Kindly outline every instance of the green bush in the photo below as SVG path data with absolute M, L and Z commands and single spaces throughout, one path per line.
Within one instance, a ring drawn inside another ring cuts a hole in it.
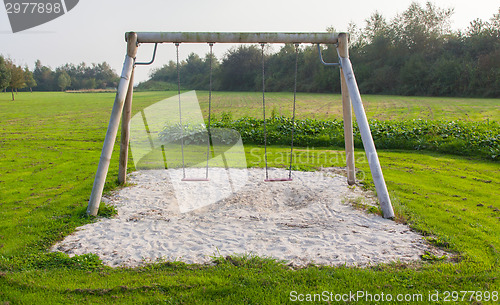
M 166 125 L 162 131 L 158 135 L 160 141 L 167 143 L 167 142 L 176 143 L 181 143 L 181 138 L 186 145 L 193 143 L 202 144 L 207 142 L 207 130 L 204 124 L 193 124 L 189 123 L 181 125 L 180 123 Z
M 369 124 L 376 147 L 382 149 L 427 150 L 459 155 L 474 156 L 495 160 L 499 160 L 500 150 L 500 125 L 496 122 L 435 121 L 419 120 L 405 121 L 385 121 L 371 120 Z M 308 147 L 344 146 L 344 139 L 343 122 L 338 120 L 325 121 L 325 120 L 305 119 L 295 121 L 294 145 Z M 264 131 L 263 120 L 247 117 L 232 121 L 224 120 L 217 120 L 211 125 L 215 127 L 236 129 L 240 134 L 244 143 L 264 145 Z M 268 144 L 281 145 L 290 145 L 293 126 L 291 118 L 276 117 L 266 120 Z M 363 146 L 357 123 L 354 123 L 354 139 L 356 147 Z

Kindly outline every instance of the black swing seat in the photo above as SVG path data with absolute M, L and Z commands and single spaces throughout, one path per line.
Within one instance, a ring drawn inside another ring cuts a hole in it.
M 273 179 L 266 179 L 263 181 L 268 182 L 278 182 L 293 181 L 293 179 L 291 178 L 277 178 Z

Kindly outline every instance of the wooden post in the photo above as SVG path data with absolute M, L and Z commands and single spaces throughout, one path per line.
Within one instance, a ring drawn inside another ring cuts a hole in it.
M 337 33 L 324 32 L 320 33 L 282 33 L 269 33 L 262 32 L 258 33 L 244 32 L 161 32 L 137 32 L 138 42 L 143 43 L 204 43 L 208 42 L 219 43 L 260 43 L 264 42 L 269 43 L 313 43 L 332 44 L 337 43 L 338 35 Z
M 125 58 L 123 69 L 111 115 L 98 167 L 87 209 L 87 214 L 93 216 L 97 215 L 108 170 L 117 133 L 123 109 L 125 99 L 128 89 L 137 51 L 137 35 L 132 32 L 127 34 L 128 37 L 127 54 Z
M 343 117 L 344 127 L 345 145 L 346 161 L 347 177 L 347 181 L 349 185 L 355 185 L 355 170 L 354 147 L 353 135 L 352 114 L 352 110 L 351 101 L 349 93 L 343 72 L 341 67 L 340 71 L 341 83 L 341 87 L 343 107 Z M 340 33 L 338 40 L 338 50 L 339 56 L 345 58 L 349 58 L 348 43 L 348 33 Z
M 133 89 L 134 83 L 133 84 L 134 76 L 134 70 L 132 70 L 126 98 L 125 101 L 122 118 L 121 135 L 120 155 L 119 164 L 119 171 L 118 180 L 120 184 L 125 184 L 127 177 L 128 153 L 129 144 L 130 136 L 130 125 L 132 106 Z
M 394 218 L 394 213 L 388 192 L 383 175 L 376 150 L 368 122 L 354 74 L 349 58 L 340 57 L 340 61 L 347 86 L 360 131 L 363 144 L 366 154 L 379 201 L 383 214 L 384 218 Z

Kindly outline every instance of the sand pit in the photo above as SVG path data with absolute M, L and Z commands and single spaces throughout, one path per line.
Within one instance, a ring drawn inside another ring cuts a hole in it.
M 131 174 L 129 181 L 135 185 L 121 189 L 104 200 L 117 207 L 118 215 L 110 219 L 105 218 L 82 227 L 59 243 L 53 246 L 52 251 L 60 251 L 73 255 L 96 253 L 108 266 L 135 266 L 158 259 L 182 261 L 188 263 L 208 263 L 213 255 L 251 254 L 285 260 L 298 267 L 311 263 L 329 265 L 355 265 L 359 266 L 396 261 L 408 262 L 416 260 L 426 251 L 440 255 L 445 254 L 427 244 L 420 235 L 410 230 L 407 226 L 353 208 L 348 202 L 362 196 L 365 203 L 371 202 L 361 190 L 349 188 L 344 178 L 327 169 L 316 172 L 293 172 L 293 182 L 263 182 L 264 171 L 260 169 L 232 169 L 232 177 L 238 177 L 239 186 L 230 184 L 225 195 L 220 198 L 198 192 L 198 185 L 216 182 L 181 182 L 177 177 L 181 170 L 160 170 L 138 171 Z M 182 204 L 175 198 L 181 196 L 179 188 L 194 199 L 194 206 Z M 269 175 L 276 176 L 286 175 L 284 170 L 273 170 Z M 211 175 L 223 169 L 211 169 Z M 209 196 L 212 204 L 205 205 Z

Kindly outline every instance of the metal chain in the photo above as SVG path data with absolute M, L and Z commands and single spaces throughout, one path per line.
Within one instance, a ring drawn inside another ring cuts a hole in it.
M 298 57 L 299 51 L 298 53 L 299 43 L 295 44 L 295 67 L 294 88 L 294 96 L 293 103 L 292 122 L 291 143 L 290 157 L 289 178 L 290 179 L 291 179 L 292 171 L 293 155 L 294 139 L 295 128 L 296 128 L 295 124 L 296 102 L 297 85 L 298 65 Z
M 269 179 L 268 174 L 268 170 L 267 149 L 267 133 L 266 118 L 266 114 L 265 93 L 265 60 L 264 51 L 265 43 L 260 43 L 261 47 L 262 51 L 261 50 L 262 60 L 262 89 L 263 97 L 262 95 L 263 103 L 263 113 L 264 135 L 264 146 L 265 152 L 264 150 L 265 166 L 265 179 L 267 180 Z
M 207 154 L 206 175 L 206 179 L 208 179 L 209 167 L 210 148 L 211 136 L 211 132 L 210 128 L 211 122 L 211 111 L 212 89 L 212 82 L 213 68 L 212 64 L 213 52 L 213 47 L 214 43 L 209 43 L 210 49 L 210 59 L 209 63 L 210 67 L 209 86 L 209 90 L 208 119 L 208 124 L 207 129 L 208 133 L 207 150 Z
M 184 135 L 184 129 L 182 121 L 181 101 L 180 88 L 180 74 L 179 53 L 179 47 L 180 43 L 175 43 L 176 48 L 177 68 L 177 73 L 178 91 L 178 95 L 179 103 L 178 101 L 179 107 L 179 119 L 181 135 L 181 151 L 182 159 L 183 179 L 187 178 L 186 177 L 185 169 L 184 148 L 184 138 L 183 133 Z

